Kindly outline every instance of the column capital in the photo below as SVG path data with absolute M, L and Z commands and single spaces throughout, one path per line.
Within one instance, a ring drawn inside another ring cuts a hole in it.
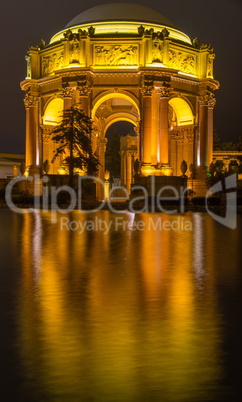
M 91 93 L 92 89 L 91 84 L 86 80 L 84 81 L 78 81 L 77 84 L 77 90 L 79 91 L 79 95 L 82 96 L 87 96 Z
M 26 93 L 25 96 L 24 100 L 25 108 L 34 107 L 38 106 L 37 105 L 37 102 L 39 98 L 37 96 L 33 96 L 35 95 L 31 93 Z
M 68 86 L 63 86 L 60 90 L 61 94 L 63 98 L 72 98 L 73 94 L 73 93 L 75 90 L 75 88 Z
M 140 90 L 144 98 L 145 97 L 152 96 L 153 90 L 154 89 L 153 85 L 145 85 L 141 87 Z
M 160 87 L 156 87 L 156 90 L 160 98 L 169 98 L 170 96 L 170 94 L 172 91 L 174 89 L 169 86 L 164 86 L 164 85 Z
M 214 107 L 216 103 L 216 99 L 213 92 L 207 91 L 203 91 L 205 92 L 201 92 L 198 98 L 199 102 L 201 106 L 206 106 L 210 108 L 214 108 Z

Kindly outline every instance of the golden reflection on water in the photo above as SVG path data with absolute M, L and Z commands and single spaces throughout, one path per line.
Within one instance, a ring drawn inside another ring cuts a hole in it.
M 70 399 L 75 400 L 122 401 L 181 401 L 210 400 L 211 395 L 216 396 L 216 384 L 222 377 L 220 347 L 222 339 L 220 316 L 218 312 L 215 287 L 215 261 L 212 253 L 215 223 L 205 214 L 187 214 L 185 219 L 191 223 L 193 230 L 187 231 L 151 230 L 135 231 L 112 228 L 106 235 L 100 230 L 84 232 L 61 230 L 60 218 L 65 217 L 84 223 L 86 219 L 93 219 L 93 215 L 86 215 L 75 211 L 68 215 L 60 215 L 57 224 L 51 224 L 49 214 L 38 212 L 22 216 L 21 242 L 22 282 L 19 291 L 19 347 L 26 375 L 31 383 L 39 387 L 39 392 L 55 401 Z M 149 219 L 176 220 L 178 215 L 141 214 L 136 216 L 128 213 L 123 217 L 130 222 L 142 220 L 147 227 Z M 108 211 L 100 211 L 95 215 L 109 223 L 116 217 Z

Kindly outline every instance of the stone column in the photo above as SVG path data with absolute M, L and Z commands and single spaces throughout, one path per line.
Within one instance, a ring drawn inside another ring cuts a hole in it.
M 26 93 L 24 101 L 26 109 L 26 167 L 33 166 L 37 166 L 38 154 L 37 156 L 38 150 L 38 98 L 34 96 L 30 93 Z
M 126 182 L 126 186 L 128 193 L 130 193 L 132 178 L 132 152 L 130 151 L 126 151 L 127 159 L 127 167 L 126 176 L 127 178 Z
M 212 93 L 208 102 L 208 132 L 207 151 L 207 158 L 208 166 L 212 163 L 213 159 L 213 109 L 215 105 L 216 101 L 216 100 Z
M 207 153 L 208 127 L 208 108 L 204 100 L 205 99 L 200 99 L 199 112 L 199 145 L 200 153 L 199 151 L 200 161 L 200 166 L 208 166 L 208 164 L 207 159 L 208 161 Z
M 146 86 L 142 88 L 143 98 L 143 147 L 142 163 L 146 165 L 150 164 L 151 162 L 151 141 L 152 119 L 152 95 L 153 87 L 149 86 Z
M 137 136 L 137 153 L 138 159 L 140 162 L 141 156 L 141 150 L 140 135 L 140 120 L 137 120 L 137 125 L 138 126 L 134 127 L 134 131 L 136 132 Z
M 99 177 L 102 181 L 104 184 L 105 176 L 105 155 L 107 139 L 105 137 L 98 140 L 99 158 L 100 163 L 99 170 Z M 104 190 L 102 185 L 98 182 L 97 185 L 97 196 L 99 200 L 103 200 L 104 198 Z
M 200 142 L 199 140 L 200 158 L 200 166 L 209 166 L 212 161 L 213 149 L 213 110 L 216 101 L 213 93 L 208 91 L 204 91 L 199 98 L 199 136 Z
M 173 90 L 169 87 L 167 86 L 163 86 L 159 88 L 158 87 L 157 91 L 160 97 L 160 139 L 159 137 L 160 148 L 159 153 L 160 151 L 160 163 L 163 165 L 169 165 L 169 155 L 168 151 L 169 147 L 168 148 L 169 143 L 168 138 L 168 104 L 170 91 Z
M 125 184 L 124 183 L 124 151 L 120 151 L 121 163 L 121 185 Z

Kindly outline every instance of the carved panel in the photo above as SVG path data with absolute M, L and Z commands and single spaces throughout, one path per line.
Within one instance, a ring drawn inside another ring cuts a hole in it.
M 41 62 L 42 68 L 42 76 L 45 76 L 51 74 L 56 70 L 62 69 L 64 65 L 64 57 L 63 52 L 59 52 L 51 55 L 45 56 L 42 57 L 42 64 Z
M 122 65 L 138 65 L 138 46 L 128 45 L 116 45 L 94 46 L 94 65 L 104 66 L 109 65 L 121 66 Z
M 191 74 L 195 74 L 196 72 L 196 65 L 195 56 L 191 54 L 184 53 L 169 49 L 169 67 L 173 69 L 176 69 L 185 73 Z

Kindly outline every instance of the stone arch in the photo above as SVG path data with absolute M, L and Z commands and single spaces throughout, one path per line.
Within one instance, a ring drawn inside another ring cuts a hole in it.
M 132 114 L 126 113 L 115 113 L 106 119 L 106 123 L 105 130 L 104 134 L 106 135 L 106 133 L 109 127 L 114 123 L 118 121 L 127 121 L 131 123 L 136 126 L 137 126 L 137 121 L 133 116 Z
M 176 97 L 172 97 L 169 101 L 169 104 L 173 109 L 176 115 L 177 119 L 177 125 L 179 126 L 190 125 L 194 124 L 194 115 L 191 107 L 187 99 L 182 98 L 184 97 L 180 97 L 174 96 Z
M 125 99 L 132 103 L 135 107 L 138 113 L 140 119 L 140 107 L 138 99 L 131 93 L 126 91 L 121 90 L 117 91 L 110 90 L 101 93 L 94 98 L 92 106 L 92 118 L 94 118 L 97 110 L 100 105 L 107 100 L 115 98 L 120 98 Z
M 54 97 L 49 100 L 46 105 L 44 110 L 43 117 L 43 124 L 46 125 L 56 125 L 60 122 L 61 116 L 61 112 L 63 111 L 64 107 L 64 101 L 62 98 L 58 97 Z

